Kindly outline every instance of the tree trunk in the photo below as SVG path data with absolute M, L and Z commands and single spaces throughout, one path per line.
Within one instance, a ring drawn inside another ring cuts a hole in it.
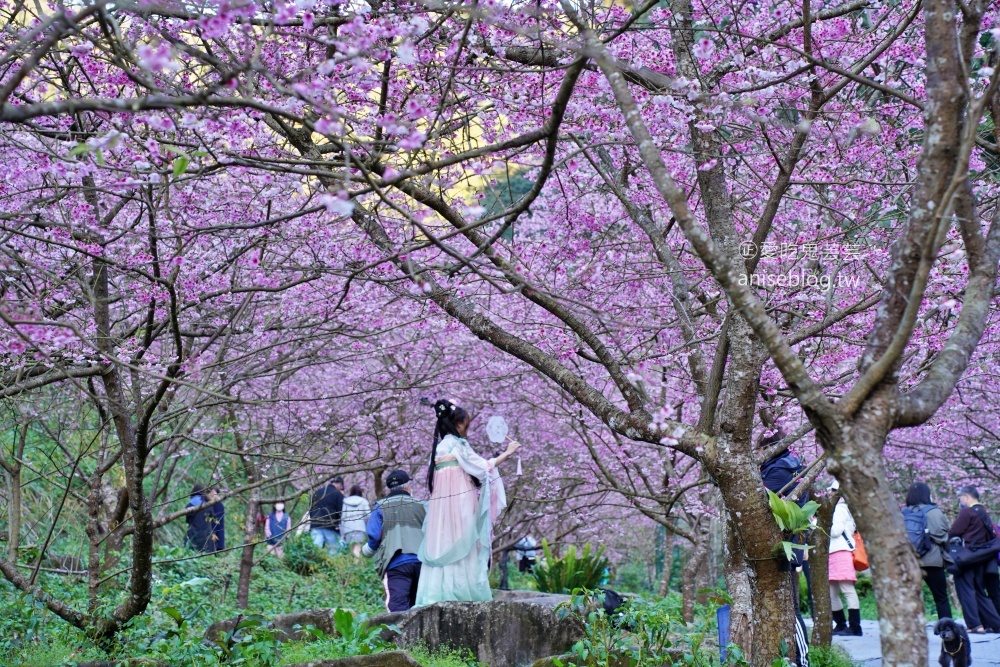
M 700 526 L 696 533 L 696 541 L 692 548 L 687 561 L 682 571 L 682 620 L 686 623 L 693 623 L 695 615 L 695 600 L 697 589 L 697 576 L 702 567 L 708 552 L 709 540 L 709 533 L 706 526 Z
M 865 540 L 870 562 L 879 619 L 883 665 L 927 667 L 928 645 L 923 622 L 922 573 L 906 532 L 901 513 L 889 482 L 882 457 L 890 413 L 888 396 L 896 389 L 886 388 L 871 397 L 854 421 L 853 428 L 843 430 L 833 448 L 833 456 L 828 468 L 838 479 L 860 532 Z
M 794 636 L 794 606 L 791 598 L 791 576 L 784 558 L 779 558 L 775 551 L 782 538 L 761 490 L 759 477 L 755 476 L 744 485 L 720 481 L 727 509 L 727 541 L 726 578 L 729 595 L 732 599 L 730 640 L 740 646 L 753 667 L 770 667 L 774 659 L 779 657 L 781 644 L 784 639 L 792 655 L 795 651 Z
M 18 559 L 22 519 L 21 461 L 23 457 L 29 425 L 27 421 L 19 425 L 17 442 L 12 443 L 11 457 L 8 461 L 5 453 L 0 452 L 0 464 L 6 473 L 8 488 L 8 557 L 11 563 L 16 564 Z
M 657 593 L 658 597 L 665 597 L 669 592 L 669 587 L 673 556 L 673 533 L 669 528 L 665 528 L 664 551 L 663 564 L 663 571 L 661 576 Z
M 18 461 L 12 459 L 5 467 L 8 487 L 8 557 L 11 563 L 17 563 L 21 528 L 21 509 L 22 505 L 21 486 L 21 468 Z
M 237 589 L 237 607 L 244 610 L 248 604 L 257 530 L 257 517 L 260 511 L 260 490 L 256 483 L 260 478 L 260 474 L 256 460 L 247 453 L 247 444 L 242 436 L 238 431 L 234 431 L 237 450 L 241 452 L 240 459 L 247 482 L 251 486 L 247 503 L 245 523 Z M 229 411 L 229 419 L 232 424 L 239 423 L 235 413 L 230 407 Z
M 706 453 L 704 468 L 717 482 L 726 512 L 728 557 L 726 577 L 734 603 L 731 615 L 730 639 L 740 647 L 753 667 L 770 667 L 774 659 L 779 657 L 783 640 L 794 660 L 795 608 L 792 600 L 791 575 L 784 557 L 777 556 L 782 536 L 769 506 L 752 445 L 752 429 L 759 391 L 760 370 L 765 357 L 763 349 L 746 320 L 734 313 L 730 326 L 730 354 L 726 372 L 725 399 L 718 414 L 717 436 L 714 446 Z
M 829 535 L 834 511 L 839 495 L 832 493 L 817 499 L 820 505 L 817 515 L 817 529 L 813 531 L 811 542 L 814 546 L 809 555 L 809 562 L 811 577 L 813 601 L 815 608 L 813 612 L 814 622 L 811 646 L 829 647 L 832 639 L 832 617 L 828 570 L 829 570 Z
M 244 544 L 241 554 L 237 592 L 237 608 L 242 609 L 247 609 L 250 589 L 250 584 L 254 560 L 257 532 L 257 517 L 259 513 L 260 499 L 260 493 L 257 486 L 250 490 L 250 498 L 247 505 L 247 512 L 244 527 Z
M 375 498 L 378 499 L 382 498 L 385 494 L 383 475 L 388 468 L 386 465 L 373 470 L 374 480 L 374 490 Z
M 726 520 L 725 547 L 726 553 L 724 575 L 726 579 L 728 593 L 732 601 L 730 612 L 730 641 L 739 645 L 748 656 L 752 649 L 752 622 L 755 612 L 751 581 L 752 574 L 743 555 L 743 549 L 739 542 L 739 532 L 730 520 Z
M 152 580 L 154 526 L 144 487 L 144 472 L 147 453 L 146 446 L 148 431 L 137 435 L 125 396 L 125 391 L 118 366 L 110 365 L 101 375 L 107 409 L 111 416 L 122 451 L 121 460 L 127 492 L 128 507 L 133 521 L 132 542 L 132 565 L 128 587 L 129 595 L 110 615 L 95 622 L 90 632 L 96 639 L 108 640 L 126 623 L 137 615 L 144 612 L 151 598 Z M 111 326 L 109 276 L 110 265 L 102 259 L 95 259 L 93 284 L 94 298 L 94 320 L 97 332 L 98 350 L 109 358 L 114 358 L 116 354 Z
M 88 610 L 93 614 L 99 602 L 99 590 L 103 572 L 101 565 L 100 554 L 101 543 L 108 536 L 101 521 L 102 499 L 102 478 L 98 475 L 92 475 L 88 481 L 89 491 L 87 504 L 88 514 L 87 526 L 85 531 L 88 537 Z

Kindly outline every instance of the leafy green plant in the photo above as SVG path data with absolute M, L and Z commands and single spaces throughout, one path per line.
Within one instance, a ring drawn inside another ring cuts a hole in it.
M 314 543 L 307 532 L 300 535 L 290 535 L 283 544 L 284 548 L 283 564 L 290 570 L 302 576 L 309 576 L 328 566 L 330 558 L 328 552 Z
M 809 653 L 809 659 L 810 667 L 856 667 L 859 663 L 851 658 L 851 657 L 843 647 L 836 645 L 832 645 L 828 647 L 811 647 Z
M 591 546 L 588 542 L 579 554 L 574 546 L 569 546 L 562 557 L 555 557 L 546 539 L 542 539 L 542 548 L 545 558 L 544 563 L 536 565 L 532 575 L 539 591 L 550 593 L 569 593 L 578 589 L 595 590 L 602 582 L 605 570 L 609 565 L 609 561 L 603 557 L 604 547 L 600 546 L 595 553 L 591 553 Z
M 638 600 L 630 601 L 609 617 L 603 607 L 603 592 L 578 589 L 573 592 L 570 601 L 557 607 L 558 613 L 572 613 L 584 620 L 584 637 L 572 647 L 572 664 L 582 667 L 657 667 L 672 663 L 677 652 L 671 639 L 670 630 L 673 620 L 667 605 L 660 603 L 649 603 Z
M 479 663 L 469 649 L 451 649 L 443 647 L 432 651 L 421 645 L 408 648 L 408 653 L 424 667 L 489 667 L 484 663 Z
M 771 490 L 767 490 L 771 510 L 777 524 L 785 536 L 791 538 L 803 534 L 812 529 L 810 520 L 820 506 L 814 501 L 810 501 L 801 507 L 795 503 L 780 497 Z M 811 545 L 796 542 L 786 539 L 778 545 L 784 552 L 785 556 L 789 561 L 793 560 L 793 549 L 805 551 L 811 548 Z
M 215 648 L 202 640 L 200 633 L 192 630 L 190 621 L 198 612 L 197 608 L 192 612 L 185 614 L 174 607 L 166 607 L 161 610 L 163 614 L 172 621 L 173 625 L 166 630 L 157 634 L 146 641 L 142 641 L 145 633 L 151 629 L 149 617 L 136 617 L 130 627 L 134 650 L 152 659 L 169 658 L 171 664 L 195 667 L 218 664 L 218 653 Z
M 334 628 L 337 636 L 331 637 L 320 629 L 312 626 L 308 626 L 302 629 L 311 635 L 315 640 L 327 643 L 339 653 L 346 655 L 366 655 L 396 649 L 395 645 L 381 638 L 382 632 L 387 629 L 398 632 L 398 628 L 383 625 L 369 626 L 365 614 L 355 614 L 349 610 L 337 608 L 334 612 Z

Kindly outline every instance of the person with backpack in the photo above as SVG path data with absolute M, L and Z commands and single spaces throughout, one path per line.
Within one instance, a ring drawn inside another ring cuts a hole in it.
M 923 577 L 934 599 L 938 619 L 953 617 L 948 595 L 945 565 L 951 562 L 946 549 L 949 525 L 946 515 L 931 501 L 930 487 L 924 482 L 914 482 L 909 487 L 906 498 L 906 506 L 902 512 L 909 539 L 917 554 L 923 573 Z
M 854 535 L 856 531 L 856 524 L 842 496 L 835 507 L 830 535 L 828 571 L 832 615 L 835 622 L 833 635 L 850 636 L 862 636 L 859 599 L 855 586 L 857 576 L 854 564 Z M 847 603 L 847 613 L 846 618 L 840 597 L 842 593 Z M 833 491 L 839 490 L 839 484 L 834 482 Z
M 956 590 L 963 611 L 963 615 L 970 634 L 984 634 L 988 632 L 1000 632 L 1000 616 L 990 598 L 1000 599 L 1000 592 L 992 590 L 993 595 L 987 595 L 986 573 L 996 574 L 999 566 L 994 552 L 989 558 L 980 562 L 961 563 L 957 556 L 954 579 Z M 981 546 L 997 538 L 993 524 L 986 509 L 980 504 L 978 488 L 970 485 L 962 488 L 959 493 L 960 510 L 948 533 L 949 538 L 961 538 L 964 550 Z

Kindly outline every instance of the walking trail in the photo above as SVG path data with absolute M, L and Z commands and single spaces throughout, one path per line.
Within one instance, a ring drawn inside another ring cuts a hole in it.
M 862 621 L 864 637 L 834 637 L 834 642 L 845 648 L 850 655 L 864 667 L 881 667 L 882 662 L 877 621 Z M 1000 634 L 970 635 L 972 667 L 1000 667 Z M 933 623 L 926 625 L 930 649 L 929 654 L 929 662 L 932 667 L 937 666 L 941 648 L 940 638 L 933 634 Z

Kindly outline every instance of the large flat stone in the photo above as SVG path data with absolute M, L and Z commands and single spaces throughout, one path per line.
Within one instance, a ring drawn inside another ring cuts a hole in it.
M 369 620 L 372 625 L 384 624 L 398 628 L 399 633 L 385 631 L 384 637 L 402 647 L 420 643 L 432 650 L 444 647 L 469 650 L 478 661 L 494 667 L 531 667 L 538 659 L 566 653 L 583 634 L 583 624 L 575 617 L 559 617 L 553 608 L 555 603 L 547 596 L 542 596 L 543 603 L 536 600 L 536 595 L 522 600 L 496 600 L 488 602 L 444 602 L 408 611 L 379 615 Z
M 419 663 L 404 651 L 392 651 L 372 655 L 345 657 L 337 659 L 313 661 L 293 664 L 287 667 L 421 667 Z

